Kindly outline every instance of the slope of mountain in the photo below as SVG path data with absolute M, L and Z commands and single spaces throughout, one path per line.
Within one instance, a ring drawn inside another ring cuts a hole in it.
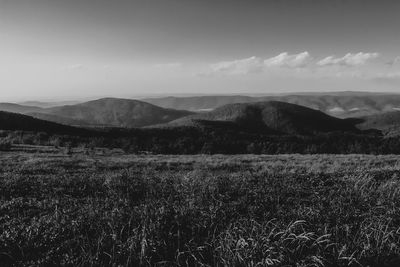
M 20 113 L 22 114 L 34 112 L 41 112 L 42 110 L 42 108 L 36 106 L 22 105 L 11 103 L 0 103 L 0 111 L 10 112 L 15 113 Z
M 23 131 L 44 132 L 62 134 L 80 135 L 89 133 L 88 130 L 60 124 L 43 120 L 37 119 L 30 116 L 14 113 L 0 111 L 0 130 Z
M 371 129 L 375 129 L 379 130 L 386 136 L 400 136 L 400 111 L 392 111 L 394 112 L 389 112 L 367 116 L 362 117 L 360 118 L 362 122 L 356 125 L 358 128 L 364 130 Z
M 183 110 L 198 111 L 209 111 L 218 107 L 229 104 L 237 103 L 241 103 L 256 102 L 258 98 L 250 97 L 251 96 L 234 95 L 230 96 L 228 95 L 226 96 L 205 96 L 183 97 L 173 97 L 157 98 L 153 98 L 143 99 L 143 101 L 165 108 L 174 108 Z
M 87 124 L 85 121 L 76 119 L 72 119 L 67 117 L 64 117 L 56 115 L 44 113 L 32 112 L 33 113 L 29 113 L 25 114 L 28 115 L 38 119 L 49 121 L 61 124 L 73 126 L 87 126 Z
M 400 108 L 400 94 L 377 94 L 362 92 L 341 92 L 325 94 L 310 93 L 287 95 L 263 96 L 256 97 L 242 96 L 210 96 L 188 97 L 173 97 L 146 99 L 142 100 L 165 108 L 174 107 L 180 109 L 195 111 L 211 110 L 226 104 L 239 103 L 246 103 L 270 101 L 278 101 L 291 103 L 315 109 L 331 115 L 342 118 L 365 116 L 384 112 L 393 111 Z
M 333 117 L 316 110 L 294 104 L 276 101 L 267 101 L 269 102 L 246 103 L 225 105 L 210 112 L 198 114 L 179 119 L 164 125 L 168 127 L 185 126 L 201 126 L 221 123 L 230 123 L 250 131 L 257 129 L 261 129 L 269 133 L 274 132 L 288 134 L 297 134 L 306 135 L 315 133 L 332 132 L 360 132 L 354 125 L 354 120 L 341 119 Z
M 140 127 L 154 124 L 165 123 L 194 113 L 186 111 L 162 108 L 142 101 L 125 99 L 109 98 L 105 98 L 74 105 L 63 106 L 44 109 L 40 112 L 32 113 L 32 115 L 41 118 L 66 124 L 70 124 L 82 126 L 95 126 L 118 127 Z

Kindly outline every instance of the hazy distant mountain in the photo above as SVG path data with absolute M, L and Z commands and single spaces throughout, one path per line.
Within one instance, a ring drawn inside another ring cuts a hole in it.
M 251 131 L 256 130 L 262 130 L 269 133 L 302 134 L 311 134 L 316 133 L 341 131 L 359 132 L 351 120 L 341 119 L 333 117 L 316 110 L 294 104 L 275 101 L 267 101 L 269 102 L 250 103 L 232 104 L 226 105 L 209 112 L 194 115 L 179 119 L 164 125 L 164 127 L 191 126 L 218 125 L 218 123 L 229 123 Z
M 208 111 L 227 104 L 238 103 L 245 103 L 271 101 L 278 101 L 291 103 L 304 106 L 322 111 L 333 116 L 344 118 L 349 117 L 356 117 L 369 115 L 384 112 L 393 111 L 400 108 L 400 94 L 377 94 L 362 92 L 339 92 L 326 94 L 310 93 L 291 95 L 263 96 L 256 97 L 244 96 L 210 96 L 188 97 L 178 97 L 150 98 L 142 100 L 158 106 L 166 108 L 173 108 L 195 111 Z
M 42 108 L 34 106 L 25 105 L 21 105 L 12 103 L 0 103 L 0 111 L 4 111 L 8 112 L 25 114 L 26 113 L 37 112 L 41 112 L 42 110 Z
M 62 134 L 69 134 L 78 135 L 87 133 L 90 131 L 83 129 L 81 129 L 56 123 L 38 119 L 33 117 L 21 114 L 0 111 L 0 130 L 10 130 L 14 131 L 16 130 L 21 131 L 44 132 Z
M 34 116 L 61 123 L 83 126 L 101 126 L 124 127 L 140 127 L 154 124 L 165 123 L 194 113 L 193 112 L 170 109 L 161 108 L 148 103 L 136 100 L 109 98 L 104 98 L 97 100 L 91 101 L 75 105 L 69 105 L 44 109 L 40 112 L 32 113 Z
M 73 105 L 78 104 L 84 102 L 82 101 L 53 101 L 49 102 L 35 101 L 27 101 L 18 103 L 19 105 L 28 106 L 33 106 L 43 108 L 47 108 L 59 106 L 69 105 Z

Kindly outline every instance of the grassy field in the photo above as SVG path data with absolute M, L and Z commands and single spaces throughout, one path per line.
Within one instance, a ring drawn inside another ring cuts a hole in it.
M 0 266 L 43 266 L 56 265 L 79 266 L 315 266 L 400 266 L 400 156 L 339 155 L 223 156 L 191 156 L 123 155 L 99 156 L 12 152 L 1 152 L 0 159 Z

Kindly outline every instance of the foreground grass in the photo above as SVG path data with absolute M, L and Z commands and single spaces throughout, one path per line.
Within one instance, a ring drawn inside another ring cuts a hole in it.
M 56 265 L 83 266 L 91 265 L 140 266 L 400 266 L 400 159 L 393 156 L 305 156 L 297 155 L 275 156 L 124 156 L 104 157 L 41 155 L 17 153 L 0 154 L 0 261 L 4 266 L 13 265 L 19 266 Z

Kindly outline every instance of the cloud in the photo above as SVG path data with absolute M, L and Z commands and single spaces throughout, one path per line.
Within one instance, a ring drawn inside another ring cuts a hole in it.
M 365 64 L 369 60 L 377 58 L 380 55 L 377 53 L 366 53 L 360 52 L 355 54 L 351 53 L 347 53 L 344 57 L 338 58 L 333 56 L 329 56 L 317 62 L 318 67 L 319 66 L 330 66 L 334 65 L 345 66 L 357 66 Z
M 213 64 L 210 65 L 211 71 L 214 73 L 222 73 L 234 75 L 243 74 L 255 73 L 262 72 L 263 70 L 263 64 L 262 59 L 254 56 L 249 58 L 231 61 L 226 61 L 220 62 Z
M 286 51 L 274 57 L 264 60 L 261 58 L 253 56 L 248 58 L 230 61 L 226 61 L 215 63 L 210 65 L 211 73 L 222 73 L 232 75 L 240 75 L 254 73 L 260 73 L 266 71 L 268 68 L 273 67 L 297 68 L 301 68 L 306 66 L 311 60 L 311 56 L 308 52 L 304 52 L 297 54 L 290 55 Z
M 264 60 L 264 65 L 268 67 L 281 67 L 296 68 L 300 68 L 304 67 L 310 62 L 312 58 L 309 53 L 307 51 L 300 53 L 291 55 L 286 52 L 280 54 L 274 57 Z
M 318 70 L 322 71 L 322 68 L 317 68 L 315 67 L 330 66 L 341 66 L 352 67 L 364 65 L 370 60 L 377 58 L 380 54 L 376 53 L 366 53 L 362 52 L 356 53 L 348 53 L 342 57 L 329 56 L 322 59 L 313 64 L 313 58 L 308 51 L 295 54 L 289 54 L 288 52 L 284 52 L 276 56 L 264 60 L 264 59 L 255 56 L 243 59 L 219 62 L 209 65 L 209 69 L 208 72 L 201 74 L 206 76 L 218 73 L 230 75 L 241 75 L 253 73 L 267 73 L 276 74 L 283 73 L 297 75 L 304 75 L 314 73 Z M 348 70 L 344 70 L 340 73 L 333 74 L 333 76 L 350 76 L 355 77 L 360 74 L 348 73 Z M 332 73 L 331 72 L 326 74 L 321 74 L 324 76 L 332 76 Z M 400 62 L 400 58 L 394 60 Z

